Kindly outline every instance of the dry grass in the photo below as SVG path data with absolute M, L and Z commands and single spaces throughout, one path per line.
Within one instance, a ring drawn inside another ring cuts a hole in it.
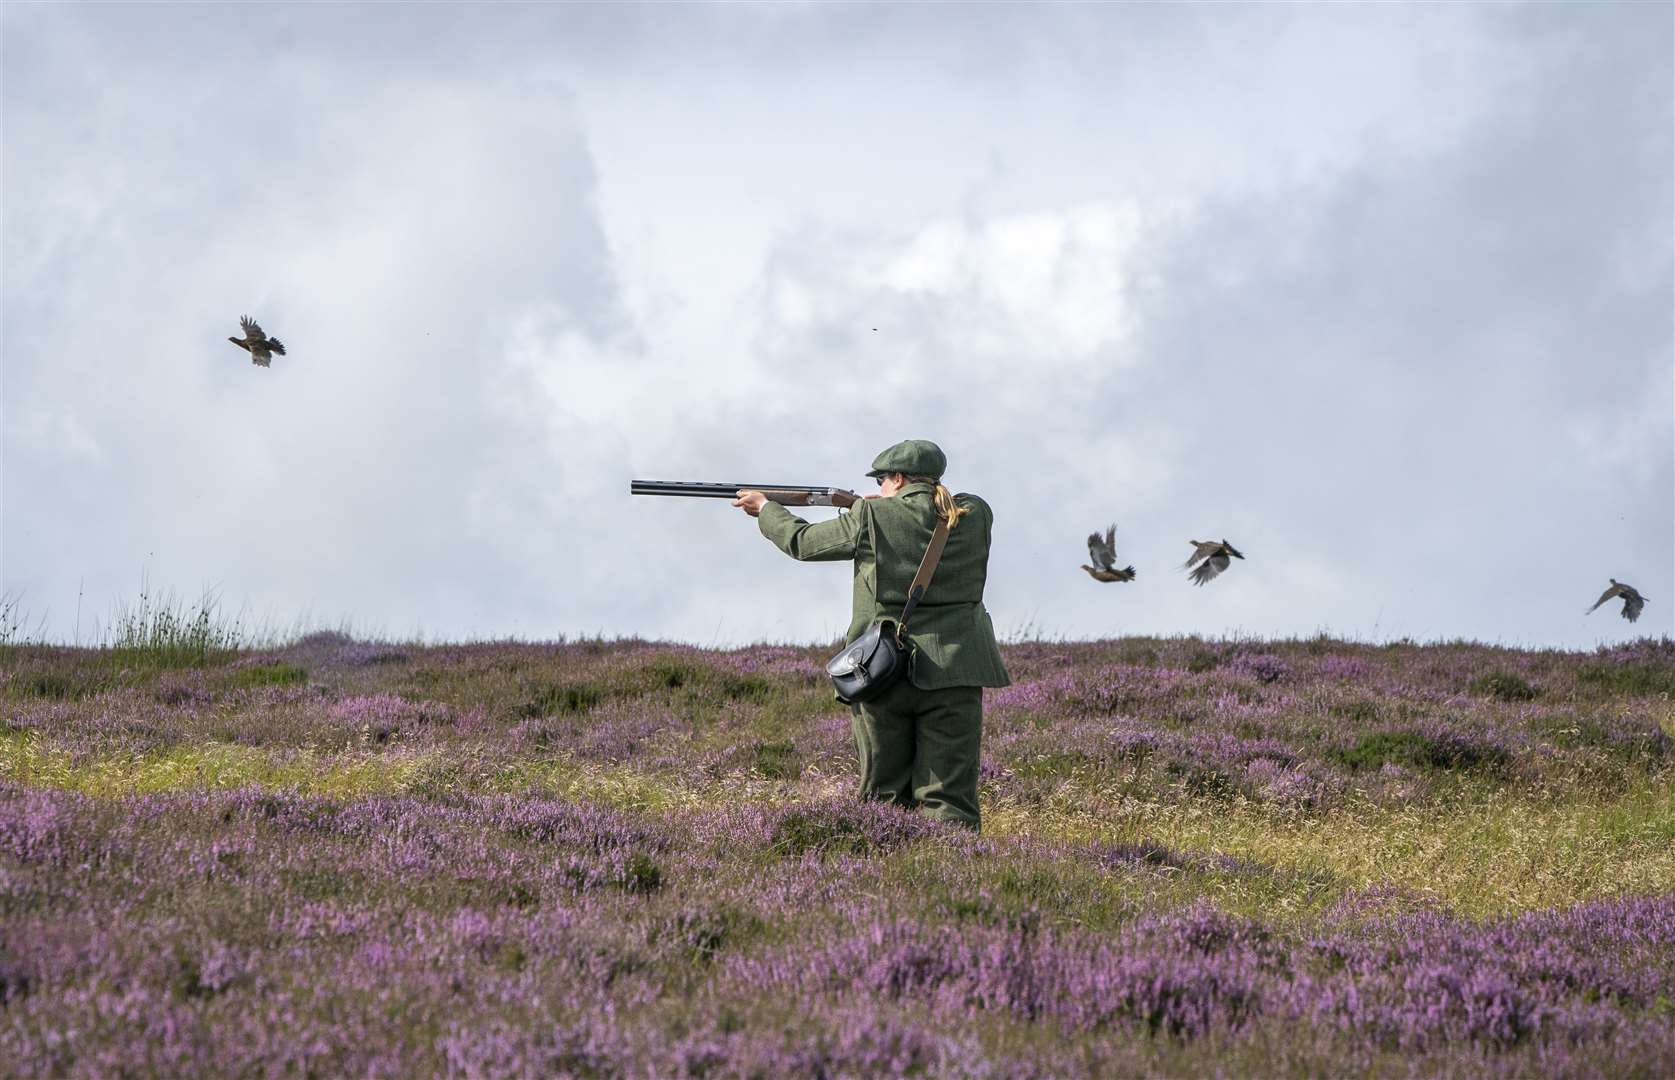
M 1494 792 L 1454 804 L 1399 807 L 1354 803 L 1325 812 L 1301 813 L 1247 800 L 1178 803 L 1104 795 L 1069 784 L 1045 804 L 990 803 L 985 807 L 987 835 L 1064 844 L 1157 842 L 1183 852 L 1234 855 L 1278 868 L 1300 883 L 1330 880 L 1334 888 L 1255 893 L 1244 901 L 1302 910 L 1349 889 L 1384 884 L 1440 900 L 1461 913 L 1484 917 L 1607 896 L 1675 891 L 1675 781 L 1652 777 L 1609 797 L 1562 792 L 1539 796 Z M 219 743 L 76 760 L 23 732 L 0 737 L 0 780 L 114 798 L 155 793 L 248 787 L 341 799 L 386 794 L 539 793 L 653 814 L 818 799 L 846 789 L 850 778 L 809 771 L 795 780 L 686 778 L 558 757 L 516 761 L 433 750 L 395 749 L 320 754 L 304 749 L 267 749 Z
M 1666 779 L 1647 781 L 1612 798 L 1512 796 L 1499 792 L 1465 805 L 1389 808 L 1357 803 L 1321 814 L 1287 813 L 1262 804 L 1240 801 L 1204 806 L 1128 800 L 1091 809 L 1066 796 L 1046 807 L 996 806 L 988 811 L 989 832 L 1061 842 L 1159 842 L 1181 850 L 1213 852 L 1243 857 L 1310 876 L 1327 873 L 1346 888 L 1389 885 L 1436 898 L 1465 914 L 1485 916 L 1574 903 L 1595 897 L 1675 891 L 1675 784 Z

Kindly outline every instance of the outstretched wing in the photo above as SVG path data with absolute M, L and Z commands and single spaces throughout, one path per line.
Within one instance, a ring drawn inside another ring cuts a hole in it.
M 1606 590 L 1595 603 L 1586 613 L 1590 613 L 1598 608 L 1612 598 L 1623 594 L 1623 587 L 1619 584 L 1614 584 Z
M 1182 569 L 1190 569 L 1209 554 L 1215 547 L 1210 544 L 1200 544 L 1194 541 L 1189 541 L 1194 547 L 1194 551 L 1187 561 L 1183 564 Z
M 1230 559 L 1228 555 L 1220 551 L 1206 559 L 1190 576 L 1193 584 L 1201 586 L 1212 580 L 1222 572 L 1227 569 L 1230 564 Z
M 244 332 L 247 341 L 254 343 L 266 341 L 265 334 L 259 325 L 253 320 L 246 316 L 241 316 L 240 321 L 241 328 Z
M 1098 569 L 1108 571 L 1113 568 L 1115 559 L 1114 544 L 1115 525 L 1112 525 L 1103 539 L 1097 532 L 1088 536 L 1088 547 L 1090 560 Z

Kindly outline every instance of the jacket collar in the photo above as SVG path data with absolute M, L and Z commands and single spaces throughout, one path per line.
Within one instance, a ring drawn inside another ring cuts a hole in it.
M 914 493 L 929 493 L 934 491 L 935 485 L 930 483 L 920 482 L 914 482 L 905 485 L 897 492 L 896 497 Z

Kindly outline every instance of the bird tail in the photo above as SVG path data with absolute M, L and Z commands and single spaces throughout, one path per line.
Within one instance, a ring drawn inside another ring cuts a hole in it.
M 1128 581 L 1134 580 L 1136 575 L 1133 565 L 1130 565 L 1119 572 L 1123 580 Z
M 278 338 L 269 338 L 268 343 L 269 349 L 273 352 L 282 355 L 286 355 L 286 349 Z

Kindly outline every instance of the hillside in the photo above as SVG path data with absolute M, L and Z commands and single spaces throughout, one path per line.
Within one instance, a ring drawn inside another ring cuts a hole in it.
M 1645 640 L 1591 653 L 1531 652 L 1480 646 L 1130 639 L 1007 647 L 1014 686 L 987 694 L 981 837 L 855 800 L 849 721 L 818 675 L 823 649 L 771 647 L 722 652 L 641 642 L 405 646 L 322 634 L 264 652 L 174 653 L 11 646 L 0 655 L 0 1057 L 21 1075 L 168 1074 L 727 1076 L 1253 1074 L 1654 1075 L 1675 1058 L 1675 642 Z

